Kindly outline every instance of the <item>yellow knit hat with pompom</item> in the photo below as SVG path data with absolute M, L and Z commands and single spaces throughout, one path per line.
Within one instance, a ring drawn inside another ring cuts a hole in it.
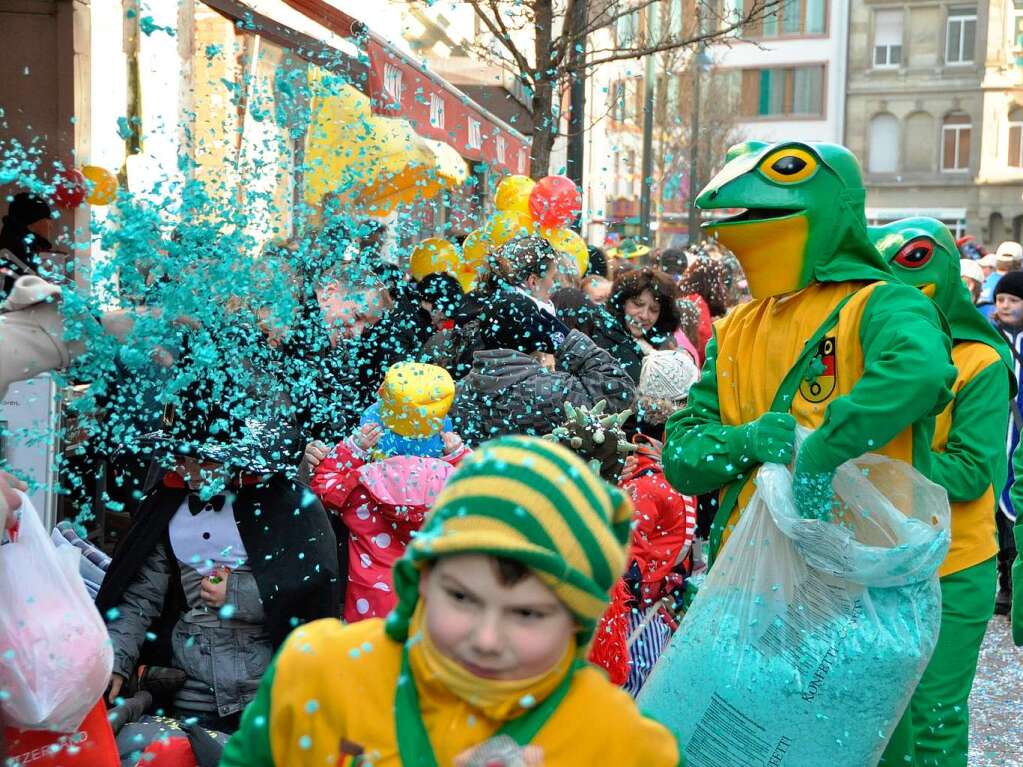
M 386 427 L 397 434 L 406 437 L 428 437 L 438 433 L 454 399 L 455 385 L 449 373 L 439 366 L 414 362 L 401 362 L 389 367 L 379 391 L 381 420 Z

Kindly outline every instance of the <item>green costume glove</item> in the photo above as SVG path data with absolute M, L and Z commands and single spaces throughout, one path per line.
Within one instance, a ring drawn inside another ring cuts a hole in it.
M 1013 643 L 1017 646 L 1023 647 L 1023 516 L 1014 525 L 1013 531 L 1017 552 L 1016 558 L 1011 569 L 1012 593 L 1011 622 Z
M 811 435 L 802 444 L 796 458 L 793 476 L 793 492 L 795 504 L 798 512 L 804 519 L 813 519 L 830 520 L 833 501 L 832 481 L 835 473 L 834 468 L 821 465 L 818 459 L 819 452 L 814 448 L 818 440 L 815 435 Z
M 777 463 L 788 465 L 794 456 L 796 422 L 794 417 L 787 413 L 767 412 L 755 420 L 737 427 L 728 434 L 729 452 L 734 460 L 743 464 Z

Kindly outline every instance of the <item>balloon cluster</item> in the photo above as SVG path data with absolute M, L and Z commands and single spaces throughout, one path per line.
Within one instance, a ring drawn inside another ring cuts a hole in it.
M 86 203 L 92 206 L 106 206 L 115 200 L 119 186 L 117 178 L 111 171 L 99 166 L 87 165 L 80 170 L 72 168 L 63 170 L 58 174 L 53 194 L 53 203 L 62 209 L 74 209 Z
M 573 258 L 580 275 L 585 274 L 589 259 L 586 243 L 578 233 L 567 228 L 581 211 L 581 195 L 574 182 L 565 176 L 553 175 L 537 181 L 523 175 L 509 175 L 498 184 L 495 196 L 496 211 L 483 226 L 473 231 L 465 238 L 460 252 L 454 244 L 441 238 L 429 238 L 419 243 L 411 255 L 410 270 L 416 280 L 435 272 L 447 272 L 453 274 L 466 292 L 470 291 L 486 268 L 487 256 L 516 237 L 540 235 L 556 250 Z

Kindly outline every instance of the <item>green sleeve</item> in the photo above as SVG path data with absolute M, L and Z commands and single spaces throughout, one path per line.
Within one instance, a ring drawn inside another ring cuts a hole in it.
M 1014 482 L 1009 492 L 1011 502 L 1014 509 L 1019 509 L 1023 510 L 1023 440 L 1021 440 L 1012 456 Z M 1018 520 L 1023 520 L 1023 515 L 1017 515 Z M 1004 441 L 999 441 L 1000 446 L 1004 444 Z
M 991 436 L 1006 434 L 1008 413 L 1009 383 L 1005 366 L 999 361 L 989 365 L 972 378 L 956 396 L 952 411 L 952 423 L 945 451 L 932 453 L 931 479 L 946 488 L 951 502 L 964 502 L 978 499 L 991 485 L 997 494 L 1005 484 L 1007 459 L 1003 440 Z
M 273 687 L 276 670 L 277 657 L 275 656 L 262 679 L 256 696 L 249 704 L 243 713 L 238 731 L 234 733 L 228 742 L 221 758 L 220 767 L 275 767 L 270 741 L 270 713 Z
M 722 425 L 717 391 L 716 368 L 716 336 L 709 341 L 706 350 L 706 358 L 700 379 L 690 390 L 686 407 L 670 417 L 666 425 L 665 443 L 662 456 L 666 479 L 683 494 L 695 495 L 714 491 L 734 481 L 753 465 L 754 461 L 744 456 L 734 456 L 729 446 L 729 436 L 739 427 Z
M 906 428 L 939 412 L 951 400 L 956 371 L 950 360 L 950 339 L 932 302 L 917 289 L 901 285 L 883 284 L 874 289 L 864 308 L 859 331 L 863 358 L 864 373 L 848 394 L 831 402 L 826 411 L 823 423 L 812 436 L 813 446 L 810 456 L 813 466 L 806 470 L 826 472 L 833 470 L 843 462 L 884 446 Z M 914 445 L 914 461 L 922 454 L 924 461 L 929 455 L 930 441 L 924 446 Z

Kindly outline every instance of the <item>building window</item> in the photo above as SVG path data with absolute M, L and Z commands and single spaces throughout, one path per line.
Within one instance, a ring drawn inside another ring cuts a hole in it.
M 666 80 L 665 84 L 666 90 L 666 105 L 667 117 L 669 124 L 677 124 L 680 114 L 680 90 L 681 84 L 678 77 L 669 75 Z
M 496 154 L 498 163 L 504 164 L 506 161 L 506 142 L 504 137 L 500 135 L 496 136 Z
M 1013 49 L 1017 51 L 1023 50 L 1023 0 L 1014 0 L 1013 4 L 1014 8 L 1013 13 Z
M 965 171 L 969 169 L 971 134 L 970 116 L 960 113 L 955 113 L 947 116 L 944 120 L 942 128 L 942 171 Z
M 1010 111 L 1008 123 L 1009 127 L 1008 156 L 1008 163 L 1009 167 L 1023 168 L 1023 108 L 1017 108 Z
M 391 101 L 393 105 L 400 106 L 403 93 L 402 73 L 400 69 L 393 65 L 385 63 L 384 70 L 384 93 Z
M 780 4 L 768 14 L 754 22 L 746 31 L 749 36 L 766 38 L 784 36 L 820 35 L 825 33 L 827 0 L 781 0 Z M 752 10 L 756 0 L 744 0 L 744 8 L 746 13 Z
M 444 128 L 445 118 L 445 103 L 442 97 L 435 93 L 431 93 L 430 104 L 430 126 L 440 129 Z
M 952 9 L 949 14 L 947 22 L 946 47 L 945 60 L 947 64 L 967 64 L 973 62 L 976 27 L 976 11 L 972 9 Z
M 818 117 L 823 116 L 824 78 L 824 65 L 743 70 L 742 97 L 742 112 L 745 117 L 776 117 L 795 116 Z
M 903 17 L 902 10 L 877 10 L 874 15 L 874 54 L 873 63 L 875 68 L 896 67 L 902 63 Z
M 471 117 L 468 117 L 468 148 L 473 149 L 482 149 L 481 122 Z
M 868 172 L 873 173 L 893 173 L 897 171 L 898 163 L 898 120 L 892 114 L 879 114 L 872 118 L 870 124 Z
M 626 85 L 624 81 L 618 81 L 612 84 L 612 119 L 620 123 L 624 122 L 626 118 Z
M 623 175 L 621 153 L 616 149 L 613 153 L 613 165 L 612 169 L 613 177 L 613 194 L 614 198 L 618 199 L 622 197 L 622 179 Z
M 668 29 L 669 35 L 673 38 L 678 38 L 682 35 L 683 29 L 683 4 L 682 0 L 671 0 L 668 9 Z
M 629 150 L 627 154 L 626 169 L 626 184 L 627 194 L 629 198 L 634 198 L 636 194 L 635 184 L 637 176 L 637 153 L 633 150 Z
M 630 48 L 635 45 L 639 24 L 639 16 L 638 11 L 630 11 L 623 14 L 617 18 L 616 25 L 616 38 L 618 47 L 623 48 Z
M 524 148 L 520 148 L 518 154 L 518 172 L 521 174 L 525 174 L 527 169 L 527 153 Z

